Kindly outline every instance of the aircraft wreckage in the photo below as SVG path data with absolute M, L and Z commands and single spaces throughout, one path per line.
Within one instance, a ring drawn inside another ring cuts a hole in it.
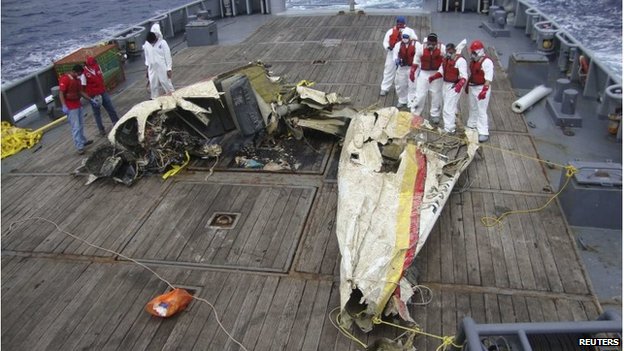
M 177 169 L 186 164 L 191 157 L 217 158 L 223 150 L 218 140 L 224 135 L 236 133 L 243 138 L 242 145 L 246 150 L 270 141 L 274 152 L 271 160 L 255 160 L 253 156 L 242 154 L 235 159 L 241 167 L 275 170 L 285 169 L 296 171 L 299 166 L 279 149 L 279 141 L 288 138 L 305 143 L 304 128 L 343 137 L 348 125 L 348 120 L 356 115 L 357 111 L 344 105 L 350 101 L 334 93 L 328 94 L 308 87 L 309 83 L 304 81 L 294 86 L 281 84 L 279 78 L 270 76 L 268 68 L 260 63 L 254 63 L 220 75 L 211 80 L 201 82 L 179 89 L 171 94 L 137 104 L 128 111 L 115 125 L 107 137 L 111 145 L 100 148 L 90 155 L 81 171 L 85 171 L 90 174 L 88 183 L 102 177 L 108 177 L 130 186 L 144 174 L 158 174 Z
M 164 172 L 188 162 L 189 157 L 216 158 L 222 153 L 219 136 L 228 133 L 237 133 L 244 137 L 249 148 L 270 140 L 276 145 L 276 139 L 291 138 L 304 143 L 304 130 L 314 130 L 344 138 L 338 169 L 338 202 L 336 232 L 341 255 L 340 314 L 339 322 L 343 328 L 348 328 L 354 323 L 366 333 L 373 328 L 375 318 L 396 314 L 409 325 L 415 324 L 407 308 L 416 282 L 407 272 L 427 239 L 461 173 L 466 169 L 478 149 L 478 133 L 470 129 L 458 129 L 457 134 L 449 135 L 422 118 L 392 107 L 360 112 L 343 105 L 350 101 L 334 93 L 329 94 L 309 88 L 304 82 L 294 86 L 281 84 L 278 78 L 270 76 L 267 67 L 258 62 L 223 74 L 211 80 L 194 84 L 178 90 L 170 95 L 137 104 L 120 119 L 108 136 L 111 145 L 99 149 L 87 159 L 85 167 L 91 174 L 90 181 L 103 177 L 110 177 L 129 186 L 143 174 Z M 242 167 L 262 162 L 240 156 L 236 160 Z M 297 166 L 292 161 L 286 168 L 296 172 Z

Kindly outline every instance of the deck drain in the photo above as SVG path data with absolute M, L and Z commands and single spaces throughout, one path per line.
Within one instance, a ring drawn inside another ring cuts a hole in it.
M 314 65 L 325 64 L 326 62 L 326 60 L 315 60 L 311 63 Z
M 213 213 L 213 214 L 208 222 L 208 228 L 225 229 L 230 229 L 234 228 L 238 221 L 240 214 L 241 213 L 218 212 Z

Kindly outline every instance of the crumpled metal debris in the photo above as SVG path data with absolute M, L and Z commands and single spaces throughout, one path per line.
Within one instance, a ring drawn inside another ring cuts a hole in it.
M 108 137 L 111 147 L 96 152 L 89 156 L 87 171 L 91 174 L 89 182 L 104 177 L 110 177 L 129 186 L 145 174 L 160 174 L 184 165 L 187 151 L 192 157 L 213 158 L 222 154 L 222 148 L 215 140 L 221 135 L 238 132 L 242 137 L 252 141 L 236 152 L 236 166 L 247 168 L 261 168 L 266 171 L 297 170 L 301 165 L 294 154 L 287 152 L 289 141 L 308 143 L 305 139 L 305 130 L 314 130 L 344 138 L 350 118 L 358 114 L 356 110 L 344 106 L 350 100 L 335 93 L 328 94 L 305 86 L 283 85 L 278 78 L 271 76 L 267 66 L 261 63 L 253 63 L 225 73 L 209 81 L 200 82 L 180 89 L 171 94 L 137 104 L 128 111 L 112 129 Z M 115 176 L 121 169 L 125 170 L 123 176 Z

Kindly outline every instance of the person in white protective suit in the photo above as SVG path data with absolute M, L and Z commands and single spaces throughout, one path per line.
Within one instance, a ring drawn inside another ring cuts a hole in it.
M 469 70 L 470 74 L 466 91 L 469 95 L 469 117 L 466 126 L 470 128 L 477 129 L 479 136 L 479 142 L 486 142 L 489 138 L 489 134 L 487 110 L 490 97 L 490 87 L 494 74 L 494 67 L 493 62 L 485 53 L 484 46 L 481 41 L 475 40 L 470 44 L 471 60 Z
M 171 81 L 172 71 L 172 59 L 170 49 L 166 41 L 162 39 L 162 35 L 158 24 L 154 24 L 147 36 L 147 42 L 143 45 L 145 60 L 145 64 L 147 67 L 147 71 L 146 75 L 150 86 L 150 94 L 152 99 L 157 98 L 160 94 L 160 86 L 164 89 L 165 93 L 170 93 L 175 90 Z
M 415 96 L 415 82 L 411 82 L 409 79 L 409 74 L 413 61 L 416 50 L 416 46 L 420 44 L 407 33 L 403 33 L 401 42 L 394 47 L 393 52 L 394 63 L 397 68 L 395 79 L 395 86 L 398 99 L 397 108 L 402 108 L 407 106 L 407 101 Z
M 415 40 L 419 39 L 414 31 L 414 30 L 406 26 L 406 21 L 404 16 L 398 16 L 396 20 L 396 25 L 387 31 L 384 37 L 382 44 L 386 53 L 386 58 L 384 68 L 383 77 L 381 85 L 380 95 L 385 96 L 390 89 L 395 79 L 396 70 L 397 66 L 393 57 L 393 50 L 396 44 L 400 42 L 402 34 L 405 33 Z
M 462 88 L 466 83 L 468 78 L 467 71 L 467 63 L 465 59 L 460 53 L 465 44 L 465 40 L 456 48 L 454 44 L 450 43 L 446 45 L 446 52 L 439 69 L 434 75 L 429 78 L 430 82 L 442 78 L 443 84 L 442 88 L 443 102 L 443 113 L 444 131 L 447 133 L 455 133 L 456 123 L 457 107 L 461 94 Z
M 438 70 L 445 54 L 445 47 L 439 42 L 436 33 L 430 33 L 424 43 L 418 46 L 413 65 L 410 71 L 410 81 L 416 81 L 416 91 L 415 98 L 409 102 L 409 106 L 412 112 L 417 115 L 422 115 L 428 91 L 431 93 L 431 103 L 429 116 L 432 123 L 439 123 L 441 111 L 442 93 L 442 81 L 436 80 L 430 82 L 429 78 L 435 74 Z

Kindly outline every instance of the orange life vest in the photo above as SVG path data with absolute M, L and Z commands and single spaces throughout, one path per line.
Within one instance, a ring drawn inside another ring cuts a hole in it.
M 401 42 L 400 47 L 398 54 L 398 58 L 402 60 L 402 66 L 411 66 L 413 62 L 413 59 L 415 55 L 415 45 L 413 41 L 411 41 L 407 44 L 402 43 Z
M 402 32 L 402 28 L 399 28 L 395 26 L 394 28 L 393 26 L 392 32 L 389 39 L 389 44 L 391 49 L 393 49 L 396 44 L 401 41 Z
M 441 53 L 441 44 L 438 43 L 433 51 L 430 51 L 427 47 L 423 47 L 423 53 L 421 57 L 421 69 L 429 71 L 432 70 L 438 70 L 442 63 L 443 57 Z
M 443 67 L 444 74 L 443 76 L 443 80 L 447 82 L 456 83 L 459 81 L 459 69 L 456 68 L 455 65 L 460 56 L 458 55 L 453 58 L 449 59 L 444 58 L 442 63 Z
M 485 74 L 482 68 L 482 64 L 485 59 L 489 59 L 488 55 L 485 55 L 476 61 L 471 61 L 470 66 L 470 72 L 469 83 L 473 85 L 481 85 L 485 84 Z

